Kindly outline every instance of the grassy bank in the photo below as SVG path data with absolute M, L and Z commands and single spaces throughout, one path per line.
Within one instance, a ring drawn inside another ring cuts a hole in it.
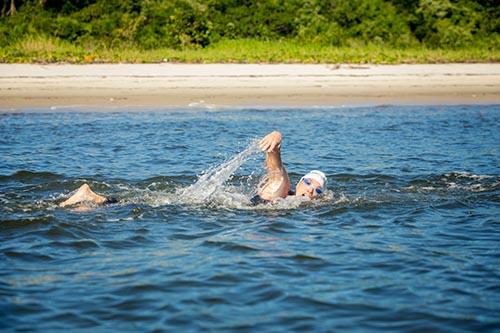
M 143 50 L 136 48 L 87 48 L 54 38 L 39 37 L 22 40 L 7 47 L 0 49 L 0 62 L 7 63 L 145 63 L 172 62 L 199 63 L 372 63 L 385 64 L 418 63 L 485 62 L 500 62 L 500 49 L 491 50 L 484 48 L 475 47 L 452 49 L 431 49 L 420 46 L 403 48 L 394 48 L 371 44 L 367 45 L 363 44 L 339 47 L 323 45 L 300 43 L 296 41 L 262 41 L 250 39 L 228 40 L 223 40 L 205 47 L 177 49 L 164 48 L 149 50 Z

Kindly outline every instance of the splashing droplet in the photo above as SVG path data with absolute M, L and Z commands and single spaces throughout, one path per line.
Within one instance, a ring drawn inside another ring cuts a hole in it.
M 253 140 L 248 146 L 248 147 L 227 161 L 203 173 L 194 184 L 183 189 L 179 189 L 176 193 L 184 202 L 199 203 L 205 203 L 211 200 L 212 196 L 223 188 L 223 184 L 238 170 L 238 168 L 254 154 L 259 152 L 258 140 Z

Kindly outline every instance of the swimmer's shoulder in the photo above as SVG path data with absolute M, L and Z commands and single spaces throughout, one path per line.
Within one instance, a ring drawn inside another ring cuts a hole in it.
M 284 198 L 290 190 L 290 181 L 288 175 L 286 171 L 280 170 L 282 171 L 274 171 L 270 172 L 263 178 L 258 187 L 258 194 L 263 198 L 267 200 L 272 200 L 279 197 Z

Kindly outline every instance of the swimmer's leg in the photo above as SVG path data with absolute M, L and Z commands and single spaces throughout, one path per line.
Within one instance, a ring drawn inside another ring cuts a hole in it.
M 107 198 L 103 196 L 97 194 L 91 190 L 88 184 L 83 184 L 72 196 L 63 202 L 58 206 L 64 207 L 82 202 L 91 202 L 97 204 L 102 204 L 106 202 Z

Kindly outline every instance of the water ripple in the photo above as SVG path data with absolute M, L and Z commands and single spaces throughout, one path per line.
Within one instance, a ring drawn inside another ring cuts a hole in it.
M 365 108 L 201 111 L 155 110 L 151 112 L 63 113 L 2 115 L 0 130 L 3 136 L 0 152 L 0 262 L 0 329 L 15 331 L 110 330 L 135 331 L 207 331 L 338 332 L 497 331 L 500 293 L 498 218 L 500 195 L 499 145 L 500 119 L 499 106 L 413 107 L 386 106 Z M 276 128 L 284 132 L 283 157 L 294 185 L 310 169 L 322 169 L 328 176 L 328 189 L 321 200 L 285 200 L 269 205 L 253 206 L 248 203 L 263 173 L 262 158 L 251 141 Z M 85 182 L 99 193 L 117 198 L 118 203 L 85 211 L 59 208 L 58 204 Z M 59 145 L 72 136 L 72 145 Z

